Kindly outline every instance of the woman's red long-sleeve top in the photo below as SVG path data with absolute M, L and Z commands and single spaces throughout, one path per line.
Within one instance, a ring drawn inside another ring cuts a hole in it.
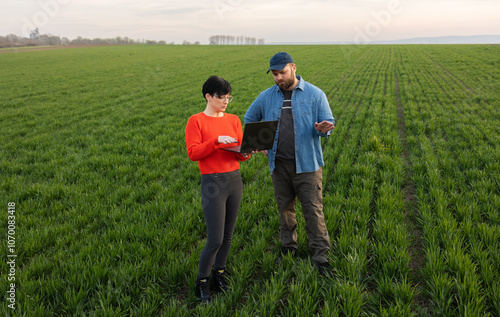
M 235 144 L 219 144 L 218 137 L 222 135 L 230 136 L 236 139 L 239 146 L 243 136 L 241 121 L 236 115 L 226 113 L 221 117 L 216 117 L 206 116 L 203 112 L 191 116 L 187 123 L 185 131 L 187 152 L 189 157 L 192 161 L 198 161 L 198 163 L 201 174 L 223 173 L 237 170 L 241 167 L 239 162 L 249 158 L 237 153 L 222 150 L 220 148 L 237 145 Z

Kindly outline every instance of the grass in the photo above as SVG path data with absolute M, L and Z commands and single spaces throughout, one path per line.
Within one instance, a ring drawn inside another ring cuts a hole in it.
M 354 316 L 499 315 L 500 247 L 500 184 L 499 47 L 484 45 L 410 46 L 224 46 L 132 46 L 76 48 L 61 50 L 3 53 L 0 62 L 0 130 L 2 137 L 0 167 L 1 227 L 8 227 L 8 202 L 16 203 L 16 311 L 7 306 L 7 293 L 1 294 L 0 314 L 18 316 L 210 316 Z M 260 154 L 241 164 L 244 194 L 229 261 L 233 291 L 209 305 L 200 305 L 193 293 L 198 261 L 206 236 L 199 194 L 200 175 L 196 164 L 186 157 L 184 129 L 189 116 L 203 110 L 202 83 L 211 75 L 220 75 L 232 83 L 234 99 L 228 111 L 242 117 L 259 92 L 274 84 L 265 73 L 269 57 L 281 49 L 291 53 L 298 65 L 298 73 L 327 93 L 337 125 L 331 137 L 323 142 L 325 160 L 323 188 L 325 217 L 332 245 L 329 256 L 335 275 L 333 279 L 320 278 L 311 261 L 300 206 L 298 210 L 299 232 L 299 257 L 276 265 L 279 247 L 279 225 L 267 160 Z M 9 282 L 2 268 L 1 289 L 8 289 Z M 0 247 L 0 258 L 6 260 L 10 250 Z M 7 245 L 7 229 L 0 235 Z

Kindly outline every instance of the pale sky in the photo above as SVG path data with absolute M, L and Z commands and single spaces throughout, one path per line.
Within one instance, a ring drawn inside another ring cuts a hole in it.
M 118 36 L 134 39 L 162 40 L 177 43 L 198 41 L 202 44 L 208 44 L 208 38 L 213 35 L 229 35 L 262 38 L 268 43 L 311 42 L 349 42 L 364 43 L 420 37 L 484 35 L 500 35 L 500 0 L 291 0 L 286 1 L 258 0 L 67 0 L 0 0 L 0 35 L 12 34 L 28 37 L 30 30 L 37 26 L 41 34 L 49 34 L 74 39 L 79 36 L 86 38 L 112 38 Z

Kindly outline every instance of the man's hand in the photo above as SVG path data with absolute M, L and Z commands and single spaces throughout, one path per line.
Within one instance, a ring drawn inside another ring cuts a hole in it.
M 316 121 L 315 125 L 315 129 L 320 132 L 323 133 L 327 133 L 332 130 L 334 129 L 334 124 L 330 122 L 326 121 L 322 121 L 324 122 L 318 123 Z

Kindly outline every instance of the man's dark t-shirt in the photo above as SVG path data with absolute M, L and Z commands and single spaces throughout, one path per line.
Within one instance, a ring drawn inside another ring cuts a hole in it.
M 280 159 L 291 160 L 295 159 L 294 125 L 293 120 L 291 99 L 292 95 L 292 91 L 282 91 L 284 95 L 284 99 L 283 104 L 281 110 L 281 114 L 279 126 L 278 143 L 276 157 Z

